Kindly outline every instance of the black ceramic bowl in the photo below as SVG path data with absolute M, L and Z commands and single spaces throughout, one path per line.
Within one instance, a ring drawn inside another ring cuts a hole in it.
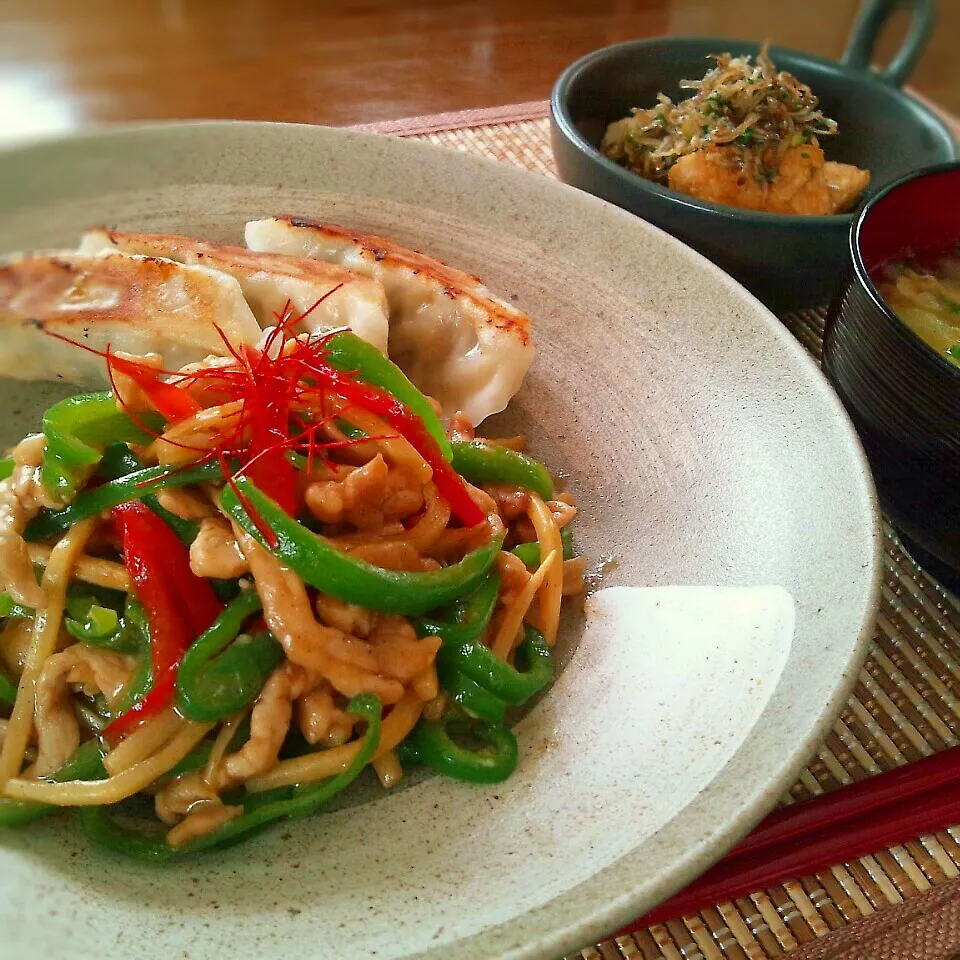
M 879 294 L 870 274 L 885 262 L 901 257 L 908 249 L 920 256 L 947 250 L 960 239 L 960 164 L 949 164 L 901 179 L 870 201 L 858 216 L 849 239 L 852 262 L 845 287 L 830 308 L 823 346 L 823 368 L 846 407 L 860 435 L 875 475 L 883 509 L 912 546 L 920 546 L 920 560 L 944 565 L 956 575 L 960 572 L 960 369 L 938 353 L 901 322 Z
M 715 262 L 778 311 L 826 304 L 835 290 L 847 258 L 846 246 L 853 215 L 791 216 L 760 213 L 699 201 L 641 178 L 601 154 L 598 146 L 608 123 L 629 114 L 630 108 L 654 103 L 658 90 L 678 100 L 690 95 L 677 86 L 682 78 L 701 78 L 712 63 L 706 59 L 710 53 L 756 54 L 759 45 L 716 38 L 666 38 L 623 43 L 591 53 L 566 69 L 555 84 L 551 101 L 553 151 L 560 175 L 566 182 L 622 206 L 673 234 Z M 828 159 L 853 163 L 872 172 L 871 194 L 912 170 L 955 159 L 957 150 L 949 131 L 935 114 L 899 89 L 923 45 L 932 21 L 931 0 L 913 0 L 915 25 L 902 52 L 884 73 L 870 72 L 869 62 L 876 33 L 895 2 L 871 0 L 857 25 L 844 64 L 773 46 L 770 53 L 777 66 L 793 73 L 820 97 L 823 111 L 838 121 L 840 134 L 822 141 Z

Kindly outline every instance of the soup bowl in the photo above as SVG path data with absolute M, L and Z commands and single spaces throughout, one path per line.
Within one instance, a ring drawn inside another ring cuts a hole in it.
M 881 295 L 872 276 L 885 263 L 909 253 L 922 257 L 942 251 L 960 239 L 960 164 L 954 163 L 903 178 L 872 199 L 859 214 L 850 235 L 851 264 L 845 285 L 830 309 L 823 347 L 823 368 L 853 419 L 871 463 L 884 509 L 921 559 L 955 584 L 960 572 L 960 368 L 932 348 L 897 316 Z
M 551 98 L 552 148 L 562 180 L 612 202 L 665 229 L 708 257 L 777 311 L 824 305 L 830 300 L 847 261 L 847 240 L 854 213 L 820 216 L 783 215 L 751 211 L 699 200 L 644 179 L 605 156 L 598 147 L 608 124 L 629 114 L 631 108 L 652 104 L 660 90 L 678 102 L 690 94 L 679 86 L 681 79 L 703 77 L 711 54 L 756 55 L 760 45 L 721 38 L 667 38 L 626 42 L 595 51 L 569 66 L 556 81 Z M 886 69 L 875 73 L 869 68 L 875 42 L 897 3 L 887 0 L 867 2 L 840 62 L 776 46 L 769 48 L 774 63 L 811 87 L 826 115 L 839 121 L 839 135 L 823 139 L 827 159 L 850 163 L 871 171 L 871 194 L 916 169 L 955 159 L 957 154 L 953 136 L 936 114 L 900 89 L 919 57 L 933 24 L 932 0 L 910 0 L 914 20 L 903 47 Z

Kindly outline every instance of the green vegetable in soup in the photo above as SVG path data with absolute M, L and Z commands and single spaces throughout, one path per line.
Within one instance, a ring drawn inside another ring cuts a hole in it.
M 950 362 L 960 366 L 960 250 L 951 254 L 930 260 L 898 260 L 887 264 L 878 280 L 878 289 L 890 307 L 906 325 L 934 350 Z

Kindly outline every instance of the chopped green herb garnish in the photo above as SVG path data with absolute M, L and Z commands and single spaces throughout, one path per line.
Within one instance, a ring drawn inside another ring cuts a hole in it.
M 948 311 L 953 314 L 960 314 L 960 302 L 946 294 L 941 294 L 941 298 Z

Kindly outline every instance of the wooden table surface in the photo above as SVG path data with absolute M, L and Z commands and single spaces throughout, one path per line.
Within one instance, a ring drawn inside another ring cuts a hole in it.
M 353 3 L 293 0 L 0 0 L 0 139 L 9 140 L 32 134 L 73 130 L 95 122 L 159 118 L 246 118 L 345 124 L 545 98 L 557 73 L 588 50 L 626 39 L 667 33 L 773 38 L 774 42 L 830 56 L 840 55 L 858 0 L 584 0 L 459 2 L 455 0 L 357 0 Z M 948 109 L 960 114 L 960 64 L 955 41 L 960 34 L 960 0 L 940 0 L 940 25 L 913 78 L 913 86 Z M 879 54 L 889 55 L 904 25 L 893 23 Z

